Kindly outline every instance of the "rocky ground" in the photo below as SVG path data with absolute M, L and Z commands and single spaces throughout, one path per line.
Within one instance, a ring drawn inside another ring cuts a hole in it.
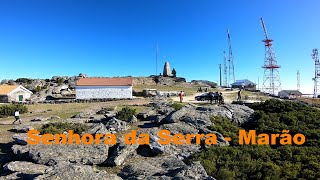
M 9 130 L 13 132 L 13 142 L 5 144 L 12 149 L 7 152 L 6 156 L 1 156 L 1 161 L 9 161 L 3 167 L 2 179 L 19 179 L 23 178 L 28 179 L 214 179 L 214 177 L 209 177 L 203 167 L 199 162 L 191 162 L 184 161 L 191 155 L 209 146 L 204 144 L 204 139 L 201 140 L 201 144 L 181 145 L 170 144 L 166 145 L 159 144 L 157 135 L 160 130 L 165 129 L 170 130 L 172 136 L 177 133 L 188 134 L 207 133 L 213 133 L 217 135 L 217 146 L 227 146 L 228 143 L 220 133 L 209 130 L 207 127 L 214 124 L 210 121 L 210 116 L 220 116 L 228 118 L 234 123 L 241 124 L 249 120 L 253 110 L 245 106 L 239 105 L 203 105 L 187 104 L 179 110 L 175 111 L 172 107 L 170 103 L 164 100 L 155 100 L 148 104 L 145 104 L 143 110 L 135 117 L 131 117 L 127 120 L 123 120 L 115 119 L 115 112 L 107 112 L 100 111 L 98 116 L 95 112 L 84 113 L 62 121 L 66 122 L 83 123 L 90 127 L 86 133 L 95 134 L 101 133 L 106 134 L 112 133 L 117 135 L 117 143 L 114 145 L 107 145 L 103 144 L 97 145 L 45 145 L 41 144 L 35 145 L 30 145 L 26 143 L 26 132 L 35 127 L 53 120 L 41 120 L 28 121 Z M 137 130 L 137 136 L 142 133 L 146 133 L 150 135 L 150 145 L 126 145 L 123 141 L 123 135 L 132 130 Z

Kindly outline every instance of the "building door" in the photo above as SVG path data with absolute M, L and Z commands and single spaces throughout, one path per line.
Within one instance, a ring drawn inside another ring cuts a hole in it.
M 23 95 L 19 95 L 19 102 L 22 102 L 23 100 Z

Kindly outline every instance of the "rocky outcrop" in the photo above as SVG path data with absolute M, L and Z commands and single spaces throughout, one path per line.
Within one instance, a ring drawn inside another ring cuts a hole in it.
M 75 164 L 67 162 L 62 162 L 55 164 L 46 174 L 39 176 L 35 179 L 40 180 L 45 180 L 58 179 L 65 180 L 84 179 L 107 180 L 119 180 L 123 179 L 114 174 L 110 174 L 105 171 L 100 171 L 91 166 Z
M 93 135 L 98 134 L 108 134 L 110 133 L 107 129 L 104 124 L 100 123 L 92 125 L 92 127 L 86 132 Z
M 9 170 L 13 172 L 17 172 L 25 174 L 44 174 L 45 172 L 49 167 L 44 165 L 36 164 L 35 164 L 31 162 L 21 161 L 12 161 L 12 162 L 5 164 L 4 167 L 5 170 Z
M 14 134 L 12 137 L 16 143 L 16 144 L 27 145 L 28 144 L 27 141 L 27 135 L 25 134 Z
M 168 157 L 146 158 L 139 161 L 135 162 L 135 164 L 131 163 L 124 167 L 120 175 L 125 179 L 129 178 L 136 179 L 194 179 L 199 180 L 208 178 L 208 176 L 204 169 L 200 163 L 196 162 L 190 166 L 186 164 L 182 161 L 173 156 Z
M 248 107 L 241 105 L 232 105 L 214 106 L 202 107 L 200 106 L 188 105 L 175 112 L 171 114 L 166 117 L 166 122 L 168 123 L 172 123 L 182 121 L 193 124 L 194 125 L 198 127 L 205 126 L 209 126 L 212 124 L 210 118 L 213 116 L 219 116 L 227 118 L 231 121 L 238 124 L 241 124 L 248 121 L 253 113 L 254 113 L 254 110 L 253 110 Z
M 104 144 L 100 144 L 86 145 L 80 144 L 78 145 L 74 144 L 68 145 L 70 144 L 62 145 L 63 144 L 55 145 L 45 145 L 40 144 L 36 145 L 29 145 L 29 155 L 33 160 L 35 162 L 39 164 L 43 164 L 52 165 L 62 161 L 71 162 L 88 165 L 96 164 L 100 164 L 104 162 L 108 157 L 108 151 L 109 147 Z
M 22 133 L 26 133 L 30 130 L 31 130 L 35 129 L 31 126 L 27 124 L 22 124 L 18 125 L 13 128 L 12 129 L 13 132 Z
M 119 131 L 124 131 L 128 130 L 130 126 L 124 121 L 119 120 L 115 118 L 113 118 L 107 122 L 106 125 L 105 125 L 108 130 L 112 133 L 121 132 Z
M 127 145 L 122 142 L 121 142 L 110 148 L 111 153 L 109 153 L 110 155 L 105 164 L 113 166 L 117 166 L 122 165 L 125 160 L 126 160 L 128 156 L 132 155 L 136 150 L 138 147 L 138 145 Z
M 127 122 L 130 123 L 134 123 L 138 122 L 138 120 L 133 114 L 128 120 Z

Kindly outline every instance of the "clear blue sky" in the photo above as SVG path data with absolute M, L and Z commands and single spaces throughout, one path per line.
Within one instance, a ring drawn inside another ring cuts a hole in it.
M 162 71 L 163 65 L 167 59 L 177 71 L 177 75 L 186 77 L 188 81 L 195 79 L 204 79 L 214 81 L 219 79 L 218 64 L 223 62 L 223 50 L 227 48 L 227 28 L 230 28 L 235 64 L 235 74 L 237 80 L 247 78 L 257 83 L 259 77 L 261 86 L 263 75 L 264 46 L 261 41 L 264 37 L 259 18 L 264 17 L 270 38 L 274 39 L 274 47 L 278 62 L 282 67 L 280 73 L 282 84 L 282 89 L 296 89 L 296 70 L 299 69 L 301 74 L 301 88 L 303 92 L 313 92 L 313 85 L 314 63 L 310 55 L 313 48 L 320 47 L 320 2 L 316 0 L 305 1 L 301 0 L 286 0 L 244 1 L 204 0 L 199 1 L 183 0 L 78 0 L 48 0 L 44 1 L 24 0 L 0 0 L 0 79 L 8 79 L 20 77 L 41 78 L 48 78 L 54 75 L 76 75 L 82 72 L 92 76 L 148 76 L 155 73 L 155 49 L 157 41 L 159 45 L 159 57 L 158 72 Z

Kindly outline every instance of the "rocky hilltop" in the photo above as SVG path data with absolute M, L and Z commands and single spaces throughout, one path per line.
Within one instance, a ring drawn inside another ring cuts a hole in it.
M 213 116 L 221 116 L 227 118 L 234 123 L 241 124 L 249 120 L 253 112 L 253 110 L 245 106 L 237 105 L 228 105 L 218 106 L 214 105 L 202 106 L 187 104 L 179 110 L 175 110 L 171 104 L 162 100 L 156 100 L 152 102 L 144 105 L 144 111 L 128 119 L 117 119 L 114 111 L 109 111 L 101 110 L 97 112 L 89 112 L 69 119 L 65 119 L 64 122 L 68 122 L 84 124 L 90 128 L 84 132 L 94 135 L 100 133 L 105 134 L 112 133 L 117 135 L 117 143 L 114 145 L 101 144 L 97 145 L 45 145 L 41 144 L 35 145 L 28 145 L 26 142 L 26 132 L 34 127 L 48 123 L 50 120 L 42 120 L 32 121 L 19 125 L 11 130 L 17 132 L 13 136 L 14 142 L 12 146 L 12 152 L 11 161 L 4 166 L 8 173 L 4 178 L 9 179 L 29 178 L 42 179 L 187 179 L 214 179 L 213 177 L 209 177 L 203 167 L 199 162 L 190 162 L 186 161 L 190 156 L 211 146 L 228 146 L 228 142 L 225 141 L 223 136 L 218 132 L 209 130 L 208 127 L 213 125 L 210 119 Z M 201 139 L 201 144 L 196 144 L 194 137 L 191 145 L 179 145 L 171 144 L 165 145 L 159 144 L 157 133 L 163 129 L 169 130 L 172 136 L 177 133 L 186 134 L 206 134 L 211 133 L 217 136 L 217 145 L 206 145 L 204 142 L 205 139 Z M 137 130 L 137 136 L 142 133 L 146 133 L 150 135 L 150 144 L 146 145 L 126 145 L 123 140 L 123 135 L 133 129 Z M 114 170 L 101 170 L 106 168 Z
M 54 76 L 50 79 L 39 79 L 19 78 L 15 80 L 2 80 L 0 84 L 21 85 L 25 87 L 34 93 L 31 97 L 30 101 L 35 102 L 57 99 L 62 98 L 75 98 L 75 92 L 74 90 L 77 80 L 82 77 L 89 77 L 82 73 L 77 76 Z M 157 85 L 171 86 L 194 87 L 205 87 L 203 86 L 215 87 L 216 83 L 208 81 L 198 80 L 194 80 L 190 82 L 186 82 L 186 79 L 182 77 L 175 77 L 153 76 L 148 77 L 133 77 L 133 87 L 138 86 L 145 86 L 145 87 Z

